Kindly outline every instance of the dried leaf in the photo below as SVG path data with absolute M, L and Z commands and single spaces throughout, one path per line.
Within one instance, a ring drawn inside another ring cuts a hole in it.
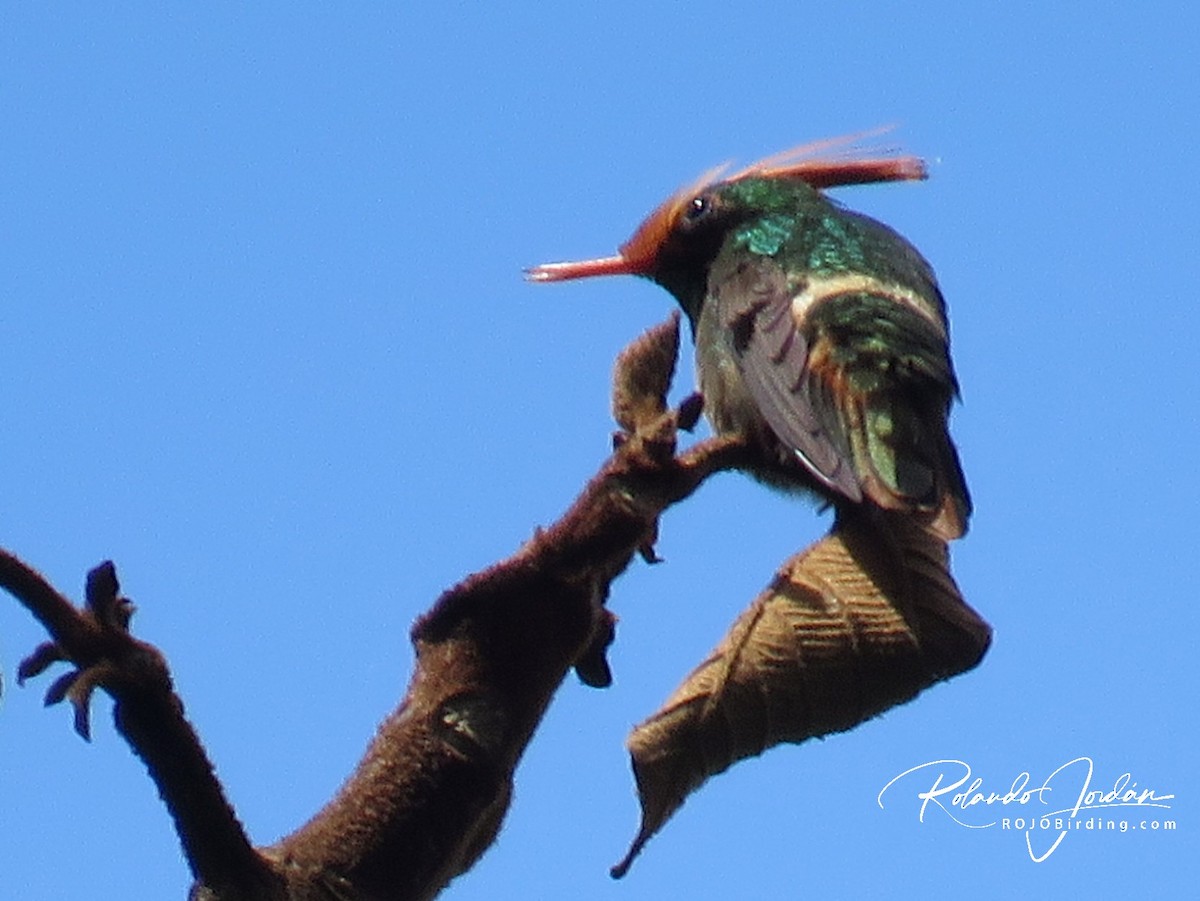
M 846 730 L 914 696 L 927 686 L 977 665 L 990 641 L 990 628 L 962 599 L 949 572 L 946 544 L 917 526 L 895 516 L 868 522 L 865 517 L 839 521 L 829 535 L 785 564 L 768 587 L 738 619 L 710 657 L 696 669 L 657 712 L 633 731 L 628 742 L 642 806 L 642 825 L 625 859 L 612 869 L 614 877 L 621 877 L 644 845 L 693 791 L 711 776 L 774 745 Z

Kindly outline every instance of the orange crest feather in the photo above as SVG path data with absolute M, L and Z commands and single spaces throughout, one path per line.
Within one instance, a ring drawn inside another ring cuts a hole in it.
M 863 132 L 816 141 L 759 160 L 730 177 L 728 182 L 750 177 L 798 177 L 817 189 L 867 183 L 924 179 L 928 175 L 923 160 L 917 157 L 892 155 L 892 149 L 863 146 L 861 142 L 892 130 L 890 125 Z M 829 154 L 835 148 L 843 148 L 839 154 Z

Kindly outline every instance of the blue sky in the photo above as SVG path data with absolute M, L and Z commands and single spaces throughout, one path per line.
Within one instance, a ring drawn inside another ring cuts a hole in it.
M 446 898 L 989 897 L 1176 897 L 1197 883 L 1195 594 L 1197 395 L 1195 287 L 1198 14 L 1188 4 L 878 4 L 651 5 L 611 1 L 516 12 L 457 4 L 204 4 L 202 8 L 27 4 L 0 12 L 0 410 L 0 541 L 77 597 L 87 568 L 111 557 L 138 608 L 135 631 L 167 652 L 186 704 L 254 841 L 267 843 L 297 826 L 335 790 L 408 680 L 410 623 L 446 586 L 504 556 L 564 509 L 607 452 L 610 362 L 623 344 L 672 308 L 665 292 L 634 279 L 542 287 L 522 282 L 524 265 L 609 253 L 666 193 L 723 159 L 748 160 L 813 139 L 899 122 L 893 140 L 933 161 L 930 182 L 840 190 L 838 199 L 903 231 L 933 261 L 949 303 L 963 400 L 951 422 L 977 506 L 970 535 L 953 547 L 955 573 L 968 601 L 995 626 L 995 644 L 981 667 L 846 735 L 777 750 L 734 768 L 690 800 L 619 884 L 606 875 L 636 829 L 637 807 L 622 740 L 706 653 L 783 559 L 823 533 L 828 517 L 731 474 L 664 518 L 658 567 L 634 566 L 614 587 L 616 685 L 601 693 L 567 680 L 517 774 L 516 800 L 498 843 Z M 40 708 L 45 681 L 16 690 L 15 665 L 43 636 L 12 600 L 0 600 L 0 897 L 183 898 L 189 879 L 170 825 L 142 768 L 112 730 L 107 699 L 98 702 L 91 746 L 71 734 L 67 710 Z M 915 783 L 875 803 L 889 779 L 927 760 L 960 759 L 998 793 L 1027 771 L 1036 782 L 1081 755 L 1093 759 L 1097 789 L 1121 777 L 1169 795 L 1176 832 L 1071 833 L 1047 861 L 1032 863 L 1021 831 L 968 830 L 939 815 L 918 823 Z

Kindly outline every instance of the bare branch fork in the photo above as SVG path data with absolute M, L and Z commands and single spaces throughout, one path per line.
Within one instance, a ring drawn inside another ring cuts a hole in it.
M 675 429 L 694 425 L 700 405 L 691 398 L 678 410 L 667 410 L 665 400 L 678 348 L 678 320 L 674 317 L 633 343 L 618 361 L 614 404 L 622 427 L 615 452 L 559 521 L 539 533 L 512 557 L 448 590 L 411 630 L 417 654 L 414 676 L 402 704 L 381 725 L 363 760 L 333 800 L 300 829 L 271 848 L 252 848 L 175 693 L 163 654 L 127 631 L 133 604 L 120 596 L 114 565 L 104 562 L 88 574 L 85 605 L 78 609 L 29 565 L 0 549 L 0 584 L 30 610 L 52 637 L 20 665 L 19 680 L 37 675 L 59 660 L 73 664 L 73 671 L 50 686 L 46 702 L 71 701 L 77 731 L 87 739 L 89 699 L 97 686 L 113 697 L 116 727 L 146 765 L 167 805 L 196 881 L 195 899 L 429 898 L 471 865 L 492 841 L 507 807 L 513 770 L 554 692 L 572 665 L 592 685 L 610 681 L 603 651 L 613 636 L 613 619 L 603 606 L 611 582 L 638 552 L 652 558 L 659 513 L 689 495 L 712 473 L 739 465 L 745 451 L 737 442 L 713 438 L 676 457 Z
M 88 705 L 96 687 L 113 696 L 116 727 L 146 765 L 169 809 L 195 880 L 192 901 L 398 899 L 429 899 L 473 864 L 494 839 L 509 803 L 514 770 L 551 698 L 572 666 L 586 683 L 601 687 L 612 681 L 604 653 L 614 637 L 614 619 L 604 606 L 612 580 L 638 555 L 653 561 L 659 516 L 718 471 L 747 466 L 751 451 L 737 439 L 715 437 L 676 454 L 677 431 L 692 428 L 702 409 L 697 395 L 670 410 L 665 402 L 679 348 L 677 315 L 632 343 L 618 358 L 614 381 L 615 451 L 558 522 L 538 532 L 515 555 L 449 589 L 412 627 L 417 662 L 406 696 L 379 728 L 364 757 L 334 798 L 307 823 L 272 847 L 251 846 L 173 689 L 165 659 L 158 650 L 128 633 L 132 604 L 121 596 L 114 567 L 108 561 L 89 572 L 83 608 L 77 608 L 23 561 L 0 549 L 0 583 L 33 613 L 52 637 L 20 665 L 21 681 L 62 660 L 74 668 L 50 686 L 46 702 L 71 701 L 77 732 L 88 738 Z M 643 806 L 643 827 L 620 871 L 693 789 L 714 773 L 775 743 L 845 729 L 978 662 L 989 641 L 989 627 L 962 601 L 946 566 L 945 546 L 911 530 L 840 515 L 831 535 L 789 562 L 714 653 L 629 740 Z M 744 696 L 769 714 L 767 727 L 745 725 Z M 792 670 L 780 670 L 780 635 L 788 633 Z M 840 698 L 829 686 L 847 686 L 851 696 Z M 725 751 L 715 757 L 704 746 L 714 741 Z M 774 668 L 764 674 L 759 655 Z

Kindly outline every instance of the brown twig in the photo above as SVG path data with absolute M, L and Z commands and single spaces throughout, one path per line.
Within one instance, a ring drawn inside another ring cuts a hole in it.
M 664 403 L 679 345 L 677 316 L 632 344 L 616 365 L 614 409 L 621 427 L 615 452 L 559 521 L 539 533 L 512 557 L 450 589 L 413 627 L 417 664 L 407 695 L 397 710 L 386 719 L 360 764 L 333 800 L 304 826 L 274 846 L 256 852 L 249 844 L 174 693 L 162 654 L 127 633 L 130 605 L 119 596 L 111 563 L 92 571 L 86 609 L 77 609 L 30 568 L 6 552 L 0 558 L 0 583 L 30 609 L 54 639 L 29 658 L 21 675 L 34 675 L 57 660 L 68 660 L 79 669 L 50 689 L 70 698 L 84 727 L 91 689 L 101 687 L 114 697 L 118 729 L 146 764 L 170 810 L 197 883 L 193 899 L 415 899 L 431 897 L 474 862 L 493 839 L 509 803 L 513 770 L 566 671 L 577 665 L 586 682 L 607 683 L 604 649 L 612 639 L 613 619 L 604 606 L 611 582 L 639 553 L 651 560 L 660 514 L 718 471 L 747 464 L 749 450 L 737 440 L 713 438 L 676 457 L 676 432 L 694 424 L 700 406 L 694 397 L 673 411 Z
M 114 567 L 107 561 L 88 573 L 85 607 L 77 608 L 32 568 L 5 550 L 0 549 L 0 585 L 25 605 L 50 633 L 52 641 L 40 646 L 19 666 L 19 681 L 38 674 L 57 661 L 69 661 L 77 668 L 52 684 L 46 695 L 49 704 L 68 698 L 75 710 L 75 729 L 87 740 L 90 699 L 94 688 L 102 688 L 114 698 L 114 720 L 119 731 L 146 766 L 172 816 L 195 878 L 222 888 L 224 898 L 282 898 L 282 884 L 266 861 L 252 848 L 222 790 L 195 731 L 184 716 L 183 705 L 174 692 L 166 662 L 156 648 L 131 636 L 127 628 L 133 609 L 131 603 L 120 595 Z

